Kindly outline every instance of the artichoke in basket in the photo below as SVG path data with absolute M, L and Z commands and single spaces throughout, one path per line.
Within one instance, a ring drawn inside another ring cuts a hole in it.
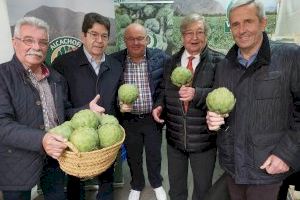
M 225 87 L 221 87 L 216 89 L 215 89 L 208 94 L 206 98 L 206 104 L 208 108 L 208 110 L 222 115 L 228 114 L 234 108 L 236 100 L 232 92 Z
M 123 134 L 123 130 L 120 125 L 112 124 L 105 124 L 101 126 L 100 126 L 98 130 L 98 134 L 100 142 L 100 147 L 103 148 L 111 146 L 114 144 L 115 144 L 120 141 L 121 141 Z
M 95 150 L 99 148 L 99 140 L 98 135 L 95 129 L 87 127 L 80 127 L 76 129 L 75 129 L 70 137 L 70 142 L 77 148 L 79 152 L 87 152 Z
M 75 129 L 79 128 L 80 127 L 88 127 L 96 129 L 98 127 L 99 123 L 99 119 L 97 115 L 92 111 L 88 109 L 85 109 L 80 111 L 76 113 L 75 113 L 71 120 L 72 127 Z
M 64 123 L 49 130 L 49 132 L 57 134 L 62 136 L 68 140 L 73 131 L 73 129 L 71 125 L 70 121 L 68 121 L 64 122 Z
M 100 125 L 109 124 L 117 124 L 118 126 L 119 122 L 118 120 L 115 116 L 107 114 L 104 114 L 99 117 L 100 123 Z

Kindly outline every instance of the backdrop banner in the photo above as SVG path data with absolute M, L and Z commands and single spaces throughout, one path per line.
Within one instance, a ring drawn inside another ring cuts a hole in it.
M 80 0 L 28 0 L 24 1 L 14 0 L 9 0 L 7 3 L 10 25 L 13 31 L 15 23 L 18 19 L 24 16 L 34 16 L 44 20 L 50 25 L 50 40 L 46 63 L 49 64 L 58 56 L 78 48 L 81 44 L 80 38 L 81 34 L 81 28 L 84 15 L 90 12 L 95 12 L 100 14 L 109 18 L 111 25 L 110 45 L 115 45 L 115 31 L 114 18 L 115 18 L 113 1 L 85 0 L 84 3 Z
M 1 46 L 0 49 L 0 64 L 8 61 L 11 60 L 13 54 L 12 39 L 9 23 L 9 21 L 7 9 L 6 0 L 0 0 L 0 28 L 1 26 L 0 33 L 0 42 Z

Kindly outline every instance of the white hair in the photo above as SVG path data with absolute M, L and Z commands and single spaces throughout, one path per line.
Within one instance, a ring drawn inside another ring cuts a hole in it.
M 43 29 L 45 30 L 48 38 L 49 40 L 49 25 L 44 21 L 38 18 L 34 17 L 24 17 L 20 19 L 19 19 L 16 24 L 15 26 L 14 33 L 14 37 L 16 36 L 20 36 L 20 30 L 23 25 L 30 25 L 38 28 Z
M 228 12 L 230 17 L 230 15 L 231 11 L 236 8 L 239 7 L 246 5 L 253 4 L 255 5 L 257 11 L 257 15 L 259 19 L 260 20 L 261 20 L 266 17 L 265 13 L 264 6 L 261 1 L 257 0 L 235 0 L 230 7 Z

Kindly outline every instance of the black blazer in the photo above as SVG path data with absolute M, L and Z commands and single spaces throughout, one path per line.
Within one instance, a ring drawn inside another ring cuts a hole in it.
M 83 50 L 83 46 L 82 46 L 76 50 L 60 56 L 56 58 L 52 64 L 52 67 L 62 74 L 66 80 L 68 85 L 68 96 L 73 108 L 71 112 L 68 113 L 68 117 L 72 117 L 74 113 L 84 108 L 88 108 L 88 103 L 97 95 L 95 94 L 100 94 L 100 100 L 97 104 L 105 108 L 105 113 L 110 114 L 115 114 L 117 106 L 117 92 L 122 76 L 122 68 L 120 63 L 109 55 L 106 55 L 105 62 L 101 64 L 100 70 L 98 76 L 96 74 L 92 66 L 89 62 Z

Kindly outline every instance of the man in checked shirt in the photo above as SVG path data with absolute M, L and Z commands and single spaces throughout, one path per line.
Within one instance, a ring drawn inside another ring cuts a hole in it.
M 123 115 L 123 127 L 125 128 L 126 134 L 125 146 L 127 151 L 127 157 L 132 179 L 131 182 L 131 190 L 128 200 L 138 200 L 141 192 L 145 186 L 145 181 L 143 171 L 143 151 L 145 146 L 147 172 L 148 170 L 148 178 L 158 200 L 166 200 L 166 194 L 162 186 L 162 177 L 160 173 L 161 167 L 161 158 L 162 126 L 154 121 L 151 114 L 153 103 L 157 97 L 157 90 L 163 77 L 163 67 L 168 57 L 162 50 L 147 48 L 148 40 L 146 29 L 141 24 L 133 23 L 126 28 L 124 35 L 124 39 L 127 49 L 112 54 L 112 56 L 119 60 L 124 68 L 124 82 L 126 83 L 135 84 L 139 90 L 139 98 L 131 105 L 124 105 L 120 106 L 126 111 Z

